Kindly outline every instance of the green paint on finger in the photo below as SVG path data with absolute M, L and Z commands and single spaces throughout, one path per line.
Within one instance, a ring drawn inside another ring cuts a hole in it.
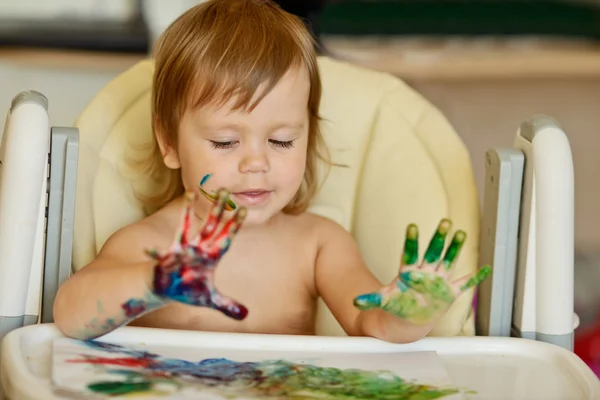
M 407 228 L 404 249 L 403 259 L 402 261 L 403 265 L 412 265 L 417 263 L 418 257 L 418 227 L 414 224 L 410 224 Z
M 463 285 L 460 288 L 461 291 L 465 291 L 469 289 L 477 286 L 487 278 L 491 272 L 491 267 L 489 266 L 484 266 L 472 277 Z
M 445 240 L 448 233 L 451 227 L 451 222 L 447 219 L 443 219 L 439 224 L 437 229 L 432 238 L 427 249 L 426 253 L 424 257 L 426 263 L 430 264 L 438 262 L 440 258 L 445 245 Z
M 457 257 L 463 245 L 466 240 L 466 233 L 463 231 L 457 231 L 454 236 L 449 247 L 448 248 L 445 254 L 443 261 L 444 269 L 449 270 L 450 269 Z

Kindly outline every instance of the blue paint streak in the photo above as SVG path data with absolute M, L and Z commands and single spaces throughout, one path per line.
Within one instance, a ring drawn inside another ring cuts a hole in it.
M 365 294 L 359 296 L 354 299 L 354 305 L 362 309 L 369 309 L 375 307 L 379 307 L 381 304 L 383 299 L 381 294 L 377 292 L 374 292 Z
M 409 288 L 403 280 L 396 280 L 396 286 L 399 290 L 401 292 L 405 292 L 409 290 Z
M 211 174 L 208 174 L 204 176 L 200 182 L 200 186 L 203 186 L 208 180 L 211 176 Z

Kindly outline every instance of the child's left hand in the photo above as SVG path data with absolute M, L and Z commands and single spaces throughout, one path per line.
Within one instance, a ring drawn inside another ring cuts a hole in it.
M 487 278 L 492 269 L 486 265 L 473 274 L 453 281 L 449 280 L 450 273 L 456 258 L 466 238 L 466 234 L 462 231 L 456 232 L 444 256 L 440 261 L 446 237 L 451 227 L 451 222 L 445 218 L 440 223 L 431 241 L 421 264 L 417 264 L 418 252 L 418 233 L 417 226 L 412 224 L 407 227 L 403 257 L 399 273 L 392 283 L 376 292 L 360 295 L 354 299 L 354 305 L 361 310 L 380 308 L 403 319 L 418 325 L 423 325 L 434 322 L 444 314 L 461 294 L 477 285 Z

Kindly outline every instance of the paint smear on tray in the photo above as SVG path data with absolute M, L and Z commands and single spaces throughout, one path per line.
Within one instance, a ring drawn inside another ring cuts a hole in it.
M 436 354 L 432 352 L 381 354 L 318 354 L 296 353 L 283 356 L 283 352 L 245 351 L 206 349 L 187 350 L 182 348 L 171 350 L 171 355 L 160 355 L 160 348 L 152 351 L 96 341 L 79 341 L 62 338 L 55 341 L 53 359 L 53 384 L 60 393 L 83 398 L 192 399 L 313 399 L 326 400 L 390 399 L 422 400 L 439 399 L 450 400 L 463 399 L 462 391 L 453 386 Z M 177 357 L 177 352 L 186 354 Z

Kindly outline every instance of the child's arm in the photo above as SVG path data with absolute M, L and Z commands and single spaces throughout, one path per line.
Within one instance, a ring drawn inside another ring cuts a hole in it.
M 473 276 L 464 277 L 452 282 L 447 281 L 449 271 L 465 239 L 464 232 L 457 232 L 444 257 L 441 257 L 450 222 L 445 220 L 440 225 L 427 250 L 424 264 L 417 264 L 418 252 L 418 240 L 416 226 L 412 225 L 407 229 L 407 235 L 400 273 L 390 284 L 384 287 L 366 267 L 355 242 L 351 235 L 335 223 L 324 223 L 324 234 L 320 237 L 327 238 L 321 244 L 316 263 L 315 277 L 318 292 L 342 326 L 349 335 L 360 335 L 371 336 L 392 342 L 405 343 L 418 340 L 427 335 L 437 321 L 448 309 L 459 295 L 481 282 L 489 273 L 489 267 L 485 267 Z
M 153 230 L 140 225 L 133 225 L 123 229 L 110 238 L 95 261 L 82 269 L 61 286 L 54 305 L 55 322 L 64 335 L 80 339 L 87 339 L 103 335 L 123 325 L 147 312 L 159 308 L 171 300 L 190 305 L 213 308 L 232 318 L 240 320 L 246 317 L 248 310 L 242 305 L 218 292 L 213 281 L 216 266 L 221 258 L 228 250 L 246 215 L 245 208 L 239 208 L 229 220 L 225 220 L 224 211 L 229 200 L 227 191 L 219 191 L 216 202 L 208 216 L 205 224 L 197 235 L 191 236 L 192 197 L 188 198 L 182 220 L 172 245 L 164 251 L 145 249 L 146 243 L 158 242 L 158 238 L 152 239 Z M 144 261 L 144 253 L 149 256 L 155 260 Z
M 370 293 L 378 290 L 383 286 L 366 266 L 354 238 L 340 226 L 332 222 L 326 221 L 320 236 L 325 238 L 320 247 L 315 266 L 315 280 L 319 296 L 323 299 L 346 333 L 351 336 L 372 336 L 389 342 L 406 343 L 421 339 L 433 328 L 433 324 L 422 326 L 414 325 L 380 309 L 361 311 L 353 305 L 354 298 L 364 293 Z
M 85 340 L 103 335 L 125 324 L 147 312 L 167 304 L 152 293 L 152 285 L 154 261 L 144 255 L 144 250 L 140 243 L 136 243 L 136 238 L 144 238 L 152 243 L 152 235 L 150 230 L 138 225 L 132 225 L 117 232 L 107 241 L 96 259 L 72 276 L 59 288 L 54 305 L 54 319 L 58 328 L 65 336 Z

